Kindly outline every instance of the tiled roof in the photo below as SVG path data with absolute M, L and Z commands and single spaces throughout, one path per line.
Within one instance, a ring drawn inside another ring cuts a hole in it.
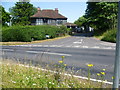
M 51 18 L 55 19 L 57 18 L 60 19 L 58 18 L 67 19 L 66 17 L 58 13 L 58 11 L 49 9 L 40 10 L 40 8 L 35 15 L 34 13 L 33 17 L 32 15 L 31 18 L 39 17 L 44 18 Z
M 69 23 L 69 22 L 64 25 L 69 26 L 77 26 L 77 25 L 73 23 Z

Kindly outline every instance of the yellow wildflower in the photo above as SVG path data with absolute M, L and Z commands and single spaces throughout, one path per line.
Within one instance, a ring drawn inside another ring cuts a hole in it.
M 102 75 L 105 75 L 105 72 L 101 72 Z
M 59 63 L 63 63 L 63 61 L 59 61 Z
M 62 58 L 65 58 L 65 56 L 62 56 Z
M 114 76 L 112 76 L 112 79 L 114 79 Z
M 101 76 L 99 75 L 101 74 L 97 73 L 98 76 Z
M 88 67 L 93 67 L 93 64 L 87 64 Z
M 64 64 L 64 66 L 67 66 L 67 64 Z

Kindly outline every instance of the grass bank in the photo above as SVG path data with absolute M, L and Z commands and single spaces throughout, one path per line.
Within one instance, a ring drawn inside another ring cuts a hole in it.
M 116 36 L 117 30 L 116 29 L 113 29 L 109 30 L 105 31 L 107 32 L 102 32 L 98 31 L 95 33 L 95 37 L 103 41 L 111 42 L 115 43 L 116 41 Z
M 13 62 L 14 61 L 7 61 L 5 60 L 1 63 L 0 63 L 2 67 L 2 88 L 110 88 L 111 86 L 106 84 L 95 82 L 90 81 L 89 79 L 87 80 L 80 79 L 75 77 L 72 76 L 74 75 L 64 75 L 65 73 L 66 72 L 62 69 L 64 68 L 58 68 L 60 69 L 55 68 L 54 72 L 52 72 L 48 69 L 49 70 L 43 69 L 39 66 L 36 67 L 32 66 L 30 65 L 32 64 L 27 65 Z M 63 63 L 61 62 L 59 61 L 59 63 Z

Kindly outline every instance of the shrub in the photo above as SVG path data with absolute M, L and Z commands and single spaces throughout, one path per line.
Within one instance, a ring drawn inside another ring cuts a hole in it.
M 5 42 L 10 41 L 19 41 L 28 42 L 32 40 L 32 39 L 37 40 L 42 40 L 46 39 L 46 36 L 45 35 L 47 34 L 51 37 L 49 38 L 54 38 L 62 35 L 66 33 L 67 29 L 67 28 L 64 27 L 64 28 L 59 27 L 55 26 L 43 25 L 39 25 L 41 26 L 17 26 L 7 27 L 2 29 L 2 41 L 7 41 Z
M 100 40 L 112 42 L 116 42 L 116 31 L 118 30 L 114 29 L 113 30 L 109 30 L 104 33 L 102 39 Z

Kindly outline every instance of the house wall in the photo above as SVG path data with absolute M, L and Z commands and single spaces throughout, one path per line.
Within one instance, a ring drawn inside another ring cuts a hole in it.
M 31 25 L 59 25 L 66 24 L 67 23 L 67 19 L 55 19 L 41 18 L 32 18 L 31 21 Z

